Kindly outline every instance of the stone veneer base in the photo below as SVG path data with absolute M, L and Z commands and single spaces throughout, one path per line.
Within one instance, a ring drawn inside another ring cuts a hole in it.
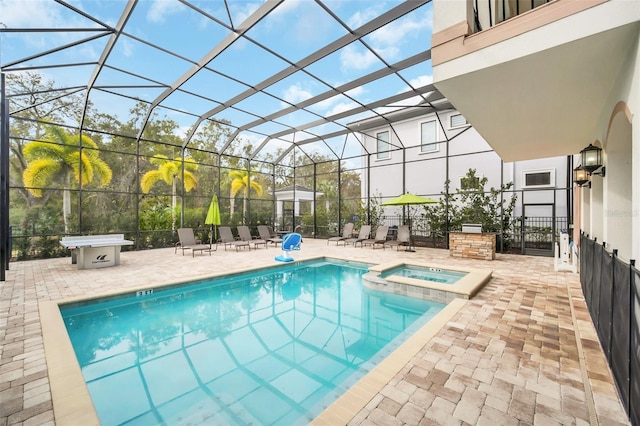
M 496 253 L 496 233 L 478 233 L 456 232 L 449 233 L 449 246 L 450 256 L 455 257 L 469 258 L 487 260 L 494 260 Z

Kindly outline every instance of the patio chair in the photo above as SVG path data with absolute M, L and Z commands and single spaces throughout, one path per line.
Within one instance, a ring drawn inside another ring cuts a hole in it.
M 209 244 L 203 244 L 196 242 L 195 236 L 192 228 L 178 228 L 179 245 L 177 248 L 179 248 L 182 250 L 183 257 L 185 250 L 192 250 L 192 257 L 195 257 L 195 252 L 198 251 L 203 252 L 207 250 L 211 256 L 211 252 L 217 250 L 217 245 L 215 249 Z
M 383 249 L 389 246 L 389 247 L 396 246 L 398 251 L 400 246 L 410 246 L 411 241 L 410 240 L 410 231 L 408 225 L 401 225 L 398 227 L 398 231 L 396 240 L 387 241 L 383 245 Z
M 369 225 L 362 225 L 360 229 L 358 237 L 354 238 L 348 238 L 344 240 L 344 245 L 351 244 L 352 244 L 356 247 L 357 243 L 361 243 L 365 240 L 369 238 L 371 231 L 371 226 Z
M 224 246 L 226 252 L 228 246 L 231 247 L 235 247 L 237 252 L 239 247 L 246 247 L 250 249 L 249 243 L 245 241 L 236 240 L 233 235 L 230 227 L 226 226 L 222 226 L 218 228 L 220 236 L 220 241 Z
M 258 227 L 257 228 L 261 239 L 271 243 L 274 243 L 277 248 L 278 244 L 282 242 L 282 239 L 273 234 L 268 226 L 264 225 L 258 225 Z
M 289 253 L 291 251 L 297 251 L 301 249 L 302 238 L 301 234 L 297 233 L 286 234 L 283 238 L 282 247 L 283 252 L 282 255 L 276 256 L 275 260 L 283 262 L 290 262 L 294 260 Z
M 257 239 L 252 237 L 249 227 L 245 225 L 237 227 L 239 236 L 241 241 L 246 242 L 255 247 L 256 249 L 258 245 L 264 245 L 267 249 L 267 241 L 263 239 Z
M 336 246 L 341 241 L 343 241 L 352 236 L 354 225 L 354 223 L 350 222 L 345 224 L 343 228 L 343 232 L 342 236 L 337 236 L 328 238 L 327 241 L 327 246 L 330 241 L 336 241 Z
M 367 239 L 361 242 L 362 248 L 366 245 L 371 245 L 374 250 L 377 244 L 384 246 L 385 242 L 387 241 L 387 237 L 389 226 L 385 225 L 379 226 L 376 230 L 375 236 L 371 239 Z

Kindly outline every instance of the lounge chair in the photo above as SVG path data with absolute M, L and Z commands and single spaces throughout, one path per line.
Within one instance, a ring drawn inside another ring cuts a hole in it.
M 253 246 L 255 249 L 259 245 L 264 245 L 267 249 L 267 241 L 262 239 L 256 239 L 252 237 L 249 227 L 245 225 L 237 227 L 239 236 L 241 241 L 246 242 Z
M 345 224 L 343 228 L 343 232 L 342 236 L 330 237 L 327 241 L 327 246 L 330 241 L 336 241 L 336 246 L 341 241 L 343 241 L 352 236 L 354 225 L 354 223 L 350 222 Z
M 179 245 L 180 246 L 176 247 L 182 250 L 183 257 L 185 250 L 192 250 L 192 257 L 195 257 L 195 252 L 198 251 L 203 252 L 207 250 L 211 256 L 211 252 L 217 250 L 217 245 L 215 249 L 209 244 L 203 244 L 196 242 L 195 236 L 192 228 L 178 228 Z
M 369 225 L 362 225 L 360 229 L 358 237 L 354 238 L 348 238 L 344 240 L 344 245 L 351 244 L 352 244 L 356 247 L 357 243 L 362 243 L 362 242 L 370 237 L 371 230 L 371 226 Z
M 224 247 L 226 252 L 228 246 L 231 247 L 235 247 L 237 252 L 239 247 L 246 247 L 250 249 L 249 243 L 245 241 L 236 240 L 233 235 L 230 227 L 226 226 L 222 226 L 218 228 L 220 235 L 220 240 Z
M 411 243 L 410 238 L 410 231 L 408 225 L 399 225 L 398 230 L 397 239 L 395 240 L 388 241 L 383 244 L 383 249 L 389 247 L 396 246 L 398 251 L 400 246 L 410 246 Z
M 283 252 L 282 255 L 276 256 L 275 260 L 283 262 L 290 262 L 294 260 L 289 254 L 290 251 L 296 251 L 301 249 L 302 238 L 301 234 L 297 233 L 290 233 L 283 236 L 282 248 Z
M 363 248 L 366 245 L 371 245 L 375 250 L 376 244 L 384 246 L 385 242 L 387 241 L 387 237 L 389 226 L 385 225 L 377 227 L 375 237 L 371 239 L 367 239 L 361 242 Z
M 278 244 L 282 242 L 282 239 L 273 234 L 268 226 L 264 225 L 259 225 L 257 228 L 261 239 L 271 243 L 275 243 L 276 248 Z

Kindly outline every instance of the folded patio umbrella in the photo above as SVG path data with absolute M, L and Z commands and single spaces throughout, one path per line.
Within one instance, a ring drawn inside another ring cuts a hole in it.
M 214 194 L 211 201 L 205 221 L 205 224 L 211 225 L 210 244 L 212 244 L 213 240 L 214 225 L 217 226 L 221 224 L 220 210 L 219 207 L 217 195 Z M 216 239 L 217 241 L 217 234 Z

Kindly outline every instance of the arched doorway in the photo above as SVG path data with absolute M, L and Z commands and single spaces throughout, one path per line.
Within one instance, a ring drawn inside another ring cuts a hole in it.
M 632 204 L 633 182 L 632 173 L 632 135 L 631 114 L 625 103 L 621 102 L 614 109 L 610 121 L 607 137 L 603 147 L 605 152 L 606 175 L 603 181 L 605 187 L 603 203 L 604 207 L 603 211 L 604 239 L 607 243 L 607 247 L 611 249 L 617 249 L 620 257 L 628 261 L 631 257 L 632 251 L 632 242 L 630 237 L 633 225 L 632 220 L 633 209 Z

